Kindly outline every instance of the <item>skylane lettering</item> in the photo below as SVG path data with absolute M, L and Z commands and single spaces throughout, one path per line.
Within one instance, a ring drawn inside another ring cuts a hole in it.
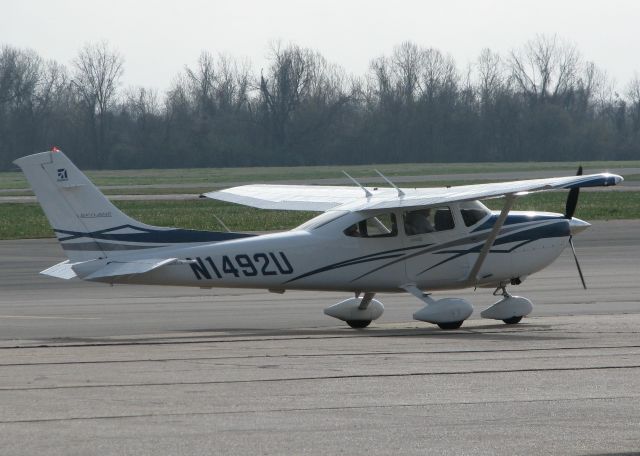
M 243 276 L 247 277 L 281 275 L 287 275 L 292 274 L 294 270 L 284 252 L 269 252 L 267 253 L 258 253 L 251 255 L 247 254 L 225 255 L 219 257 L 215 257 L 208 256 L 204 258 L 198 257 L 194 258 L 197 261 L 189 264 L 197 280 L 219 278 L 232 276 L 237 277 Z M 192 258 L 187 258 L 187 260 L 192 260 Z
M 110 212 L 93 212 L 89 213 L 80 213 L 79 217 L 82 218 L 108 218 L 112 217 L 112 213 Z

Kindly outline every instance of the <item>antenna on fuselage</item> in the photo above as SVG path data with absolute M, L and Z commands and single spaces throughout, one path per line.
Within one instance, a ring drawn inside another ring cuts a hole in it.
M 379 171 L 379 170 L 375 169 L 373 170 L 390 185 L 397 190 L 399 198 L 400 197 L 405 196 L 405 193 L 398 187 L 389 179 L 385 176 Z
M 342 172 L 353 182 L 357 185 L 365 192 L 367 198 L 372 196 L 372 193 L 368 190 L 354 178 L 347 173 L 347 172 L 343 170 Z

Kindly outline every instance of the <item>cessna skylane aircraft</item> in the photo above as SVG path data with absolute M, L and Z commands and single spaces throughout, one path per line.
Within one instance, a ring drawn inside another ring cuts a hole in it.
M 79 278 L 83 280 L 119 284 L 178 285 L 183 286 L 257 288 L 283 294 L 286 290 L 323 290 L 351 292 L 354 296 L 325 309 L 325 314 L 344 321 L 353 328 L 364 328 L 383 314 L 384 305 L 373 297 L 379 292 L 408 292 L 424 304 L 412 317 L 449 329 L 458 328 L 473 313 L 473 305 L 463 298 L 433 299 L 431 291 L 491 286 L 502 299 L 480 313 L 482 317 L 516 324 L 533 310 L 530 300 L 508 294 L 506 286 L 520 284 L 525 278 L 551 264 L 567 246 L 571 246 L 583 285 L 584 281 L 571 238 L 591 225 L 574 217 L 580 187 L 608 186 L 620 183 L 623 177 L 607 173 L 574 176 L 438 188 L 399 188 L 381 174 L 390 187 L 365 187 L 352 178 L 355 186 L 276 185 L 246 185 L 203 194 L 209 198 L 265 209 L 317 211 L 322 214 L 289 231 L 260 235 L 245 233 L 201 231 L 151 226 L 132 219 L 115 207 L 62 152 L 56 149 L 27 156 L 14 161 L 26 175 L 68 259 L 41 272 L 61 279 Z M 510 211 L 516 198 L 527 193 L 569 188 L 565 214 Z M 493 212 L 477 200 L 503 197 L 502 211 Z

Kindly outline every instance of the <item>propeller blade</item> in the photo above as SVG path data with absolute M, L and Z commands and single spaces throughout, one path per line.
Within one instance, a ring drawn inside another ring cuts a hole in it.
M 578 260 L 574 245 L 572 240 L 572 236 L 569 237 L 569 241 L 573 254 L 574 258 L 579 274 L 583 287 L 585 290 L 587 289 L 584 277 Z
M 571 219 L 575 212 L 578 200 L 580 188 L 576 186 L 576 188 L 571 189 L 567 198 L 565 210 L 565 219 Z M 576 174 L 578 176 L 582 175 L 583 171 L 582 165 L 581 167 L 580 165 Z
M 579 194 L 579 188 L 574 188 L 570 190 L 567 198 L 565 210 L 565 219 L 571 219 L 575 212 L 578 200 Z

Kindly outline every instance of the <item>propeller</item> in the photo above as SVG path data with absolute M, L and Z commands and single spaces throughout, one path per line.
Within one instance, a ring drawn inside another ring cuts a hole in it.
M 582 284 L 583 288 L 586 290 L 587 288 L 583 274 L 578 260 L 574 245 L 572 240 L 572 236 L 569 236 L 569 241 L 573 254 L 576 265 Z
M 575 187 L 571 189 L 567 198 L 565 210 L 565 218 L 569 220 L 573 218 L 577 205 L 579 195 L 580 187 Z M 572 238 L 572 234 L 569 237 L 569 243 L 571 247 L 578 272 L 584 289 L 587 289 L 583 274 L 579 263 L 574 245 Z M 581 165 L 577 171 L 576 175 L 579 176 L 583 174 L 583 169 Z
M 578 200 L 580 189 L 579 187 L 575 187 L 570 190 L 566 203 L 565 212 L 565 218 L 570 220 L 573 216 L 575 212 Z M 582 166 L 580 166 L 577 171 L 576 175 L 579 176 L 583 174 Z

